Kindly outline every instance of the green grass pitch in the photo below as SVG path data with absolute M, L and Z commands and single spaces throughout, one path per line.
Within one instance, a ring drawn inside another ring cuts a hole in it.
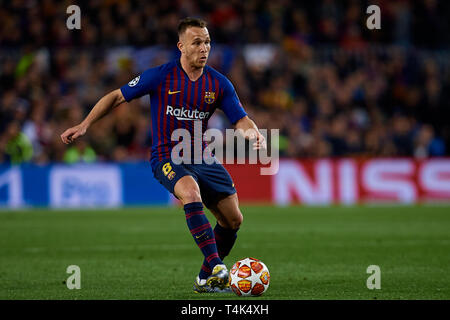
M 229 269 L 235 261 L 248 256 L 259 258 L 268 266 L 271 274 L 270 288 L 262 297 L 248 299 L 450 299 L 450 207 L 441 206 L 387 207 L 300 207 L 243 206 L 244 221 L 232 253 L 224 260 Z M 0 211 L 0 299 L 243 299 L 231 294 L 194 294 L 192 284 L 203 259 L 187 228 L 182 208 L 133 208 L 112 210 L 48 210 Z M 78 265 L 81 269 L 81 290 L 69 290 L 64 283 L 69 276 L 65 269 L 70 265 Z M 366 286 L 368 265 L 378 265 L 381 269 L 381 290 L 369 290 Z M 208 212 L 208 216 L 213 225 L 212 215 Z

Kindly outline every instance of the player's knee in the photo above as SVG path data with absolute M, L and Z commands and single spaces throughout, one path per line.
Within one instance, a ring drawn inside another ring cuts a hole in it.
M 201 196 L 199 190 L 191 189 L 187 190 L 185 190 L 181 192 L 180 193 L 178 196 L 183 205 L 194 202 L 202 202 Z
M 233 229 L 238 229 L 241 225 L 243 221 L 243 215 L 240 213 L 233 217 L 229 223 L 230 228 Z

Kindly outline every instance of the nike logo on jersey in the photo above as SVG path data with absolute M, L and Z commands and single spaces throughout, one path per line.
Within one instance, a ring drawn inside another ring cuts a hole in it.
M 170 95 L 182 92 L 180 91 L 173 91 L 169 90 L 168 93 Z

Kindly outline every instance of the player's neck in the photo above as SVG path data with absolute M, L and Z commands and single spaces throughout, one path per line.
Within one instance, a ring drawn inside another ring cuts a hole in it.
M 195 81 L 199 79 L 203 73 L 203 68 L 196 68 L 190 65 L 186 59 L 182 56 L 180 59 L 181 66 L 191 81 Z

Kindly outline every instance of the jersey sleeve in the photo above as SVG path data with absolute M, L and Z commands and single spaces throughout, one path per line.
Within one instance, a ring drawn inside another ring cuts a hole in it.
M 161 73 L 160 66 L 155 68 L 148 69 L 138 76 L 120 88 L 123 95 L 126 101 L 128 102 L 132 100 L 143 96 L 152 92 L 156 87 L 160 78 L 160 71 Z
M 242 105 L 232 84 L 229 80 L 225 78 L 223 82 L 224 87 L 223 91 L 223 95 L 220 108 L 222 109 L 228 118 L 231 123 L 234 124 L 239 120 L 247 115 L 247 114 L 243 108 Z

